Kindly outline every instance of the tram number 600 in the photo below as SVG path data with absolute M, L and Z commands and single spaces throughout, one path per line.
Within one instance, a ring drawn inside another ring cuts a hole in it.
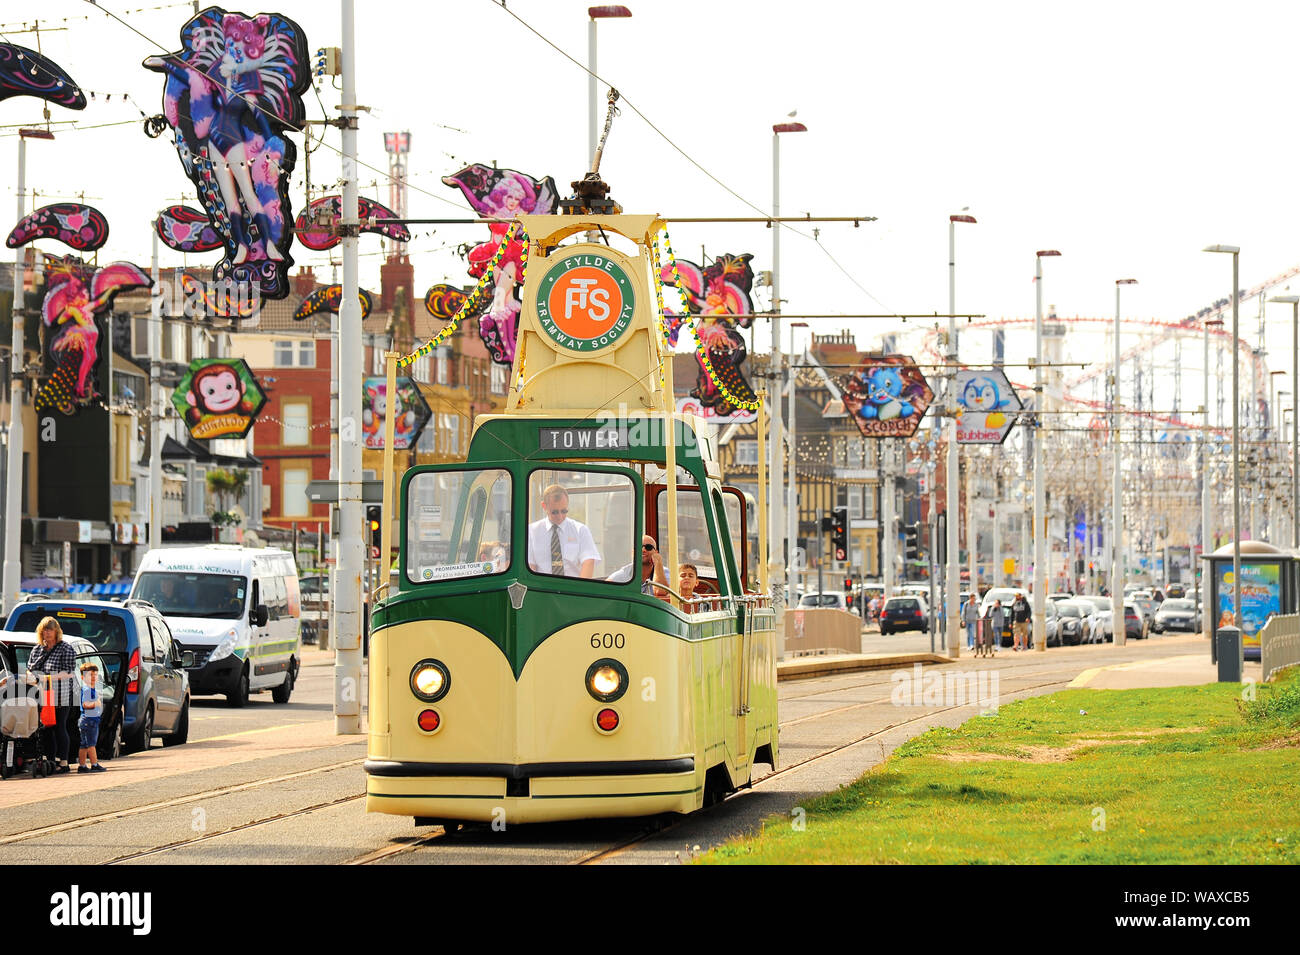
M 625 638 L 624 634 L 620 633 L 613 634 L 609 633 L 593 633 L 590 639 L 590 644 L 592 648 L 603 648 L 608 649 L 617 648 L 622 649 L 625 645 Z

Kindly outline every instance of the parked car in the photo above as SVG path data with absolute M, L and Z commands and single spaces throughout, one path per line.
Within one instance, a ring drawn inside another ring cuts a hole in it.
M 1165 588 L 1165 595 L 1166 599 L 1174 598 L 1181 599 L 1187 597 L 1187 592 L 1185 586 L 1179 583 L 1172 583 Z
M 806 593 L 800 597 L 796 609 L 832 608 L 855 613 L 858 612 L 849 606 L 848 597 L 844 591 L 823 591 Z
M 1112 606 L 1112 598 L 1108 596 L 1096 595 L 1083 595 L 1074 600 L 1085 612 L 1081 642 L 1088 643 L 1101 642 L 1105 631 L 1099 629 L 1099 615 L 1103 613 L 1108 616 L 1111 612 Z
M 96 746 L 96 756 L 102 760 L 112 760 L 123 753 L 123 735 L 122 726 L 123 708 L 124 656 L 120 653 L 102 651 L 83 638 L 65 633 L 64 640 L 76 652 L 76 672 L 80 675 L 82 665 L 94 664 L 99 672 L 98 685 L 102 707 L 99 737 Z M 20 680 L 26 670 L 28 659 L 38 643 L 34 633 L 3 631 L 0 635 L 0 671 Z M 69 762 L 75 761 L 80 747 L 80 735 L 78 727 L 79 705 L 70 707 L 67 726 L 70 745 Z M 14 688 L 3 686 L 5 694 L 14 692 Z M 79 690 L 73 700 L 80 700 Z
M 917 596 L 894 596 L 886 601 L 880 613 L 880 634 L 887 634 L 907 630 L 918 630 L 925 633 L 929 628 L 929 612 L 924 598 Z
M 60 623 L 66 638 L 81 637 L 100 652 L 122 654 L 126 661 L 120 746 L 127 752 L 147 749 L 154 738 L 161 737 L 165 745 L 184 744 L 189 737 L 190 691 L 185 655 L 157 610 L 146 601 L 128 600 L 123 603 L 93 600 L 59 600 L 37 599 L 16 604 L 4 629 L 32 634 L 43 617 L 52 616 Z M 101 737 L 107 728 L 101 724 Z
M 1198 632 L 1201 628 L 1201 620 L 1193 599 L 1187 598 L 1170 598 L 1165 600 L 1155 615 L 1152 628 L 1157 634 L 1175 630 L 1191 632 Z
M 299 578 L 299 587 L 301 599 L 301 615 L 300 619 L 302 640 L 304 644 L 318 644 L 322 633 L 328 625 L 328 619 L 325 611 L 330 591 L 330 580 L 329 573 L 321 574 L 305 575 Z
M 1023 591 L 1017 588 L 995 587 L 986 591 L 981 600 L 980 607 L 980 613 L 981 619 L 987 616 L 988 611 L 996 600 L 1000 601 L 1004 610 L 1009 610 L 1010 605 L 1014 602 L 1017 593 L 1024 592 L 1029 596 L 1027 591 Z
M 1127 639 L 1142 639 L 1146 637 L 1147 633 L 1146 623 L 1138 607 L 1131 602 L 1124 603 L 1124 623 Z M 1099 611 L 1096 618 L 1097 622 L 1094 626 L 1103 637 L 1106 642 L 1113 642 L 1113 613 L 1109 608 L 1104 611 Z M 1092 642 L 1101 642 L 1095 638 Z
M 1152 591 L 1139 591 L 1126 598 L 1126 602 L 1132 602 L 1141 613 L 1148 630 L 1154 621 L 1155 615 L 1162 601 L 1157 599 Z
M 1060 646 L 1059 633 L 1059 603 L 1049 598 L 1045 604 L 1045 631 L 1046 647 L 1052 647 Z
M 1083 639 L 1085 620 L 1086 615 L 1095 609 L 1090 605 L 1076 600 L 1065 600 L 1056 603 L 1058 618 L 1057 629 L 1061 645 L 1072 646 L 1079 645 Z

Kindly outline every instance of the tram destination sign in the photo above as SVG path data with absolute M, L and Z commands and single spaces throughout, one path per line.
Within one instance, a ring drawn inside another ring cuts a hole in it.
M 630 449 L 628 428 L 603 426 L 601 427 L 571 427 L 559 428 L 547 427 L 539 429 L 539 449 L 545 451 L 625 450 Z

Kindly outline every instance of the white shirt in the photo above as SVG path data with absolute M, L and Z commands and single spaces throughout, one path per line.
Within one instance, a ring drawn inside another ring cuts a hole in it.
M 558 527 L 565 576 L 581 577 L 582 564 L 589 559 L 599 563 L 601 559 L 590 530 L 587 526 L 567 517 Z M 551 528 L 555 525 L 546 517 L 529 525 L 528 544 L 528 560 L 531 570 L 550 575 L 552 566 L 551 555 Z

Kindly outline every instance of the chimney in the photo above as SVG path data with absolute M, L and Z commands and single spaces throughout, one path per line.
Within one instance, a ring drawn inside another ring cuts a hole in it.
M 391 312 L 393 310 L 395 294 L 399 288 L 405 288 L 405 313 L 408 318 L 413 315 L 415 279 L 413 266 L 410 262 L 409 256 L 392 254 L 381 267 L 381 279 L 380 310 Z
M 309 295 L 315 290 L 317 283 L 312 266 L 303 266 L 291 279 L 293 294 L 300 299 Z

